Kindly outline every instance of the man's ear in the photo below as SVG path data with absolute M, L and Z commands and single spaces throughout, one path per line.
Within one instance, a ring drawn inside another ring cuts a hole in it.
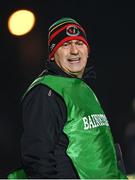
M 49 60 L 53 61 L 54 59 L 54 57 L 53 57 Z

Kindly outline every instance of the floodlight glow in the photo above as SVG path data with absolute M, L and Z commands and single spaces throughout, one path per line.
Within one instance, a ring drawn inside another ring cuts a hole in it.
M 9 17 L 8 22 L 8 26 L 10 33 L 14 35 L 19 36 L 23 35 L 29 32 L 33 27 L 35 23 L 35 17 L 33 13 L 31 11 L 27 10 L 19 10 L 15 12 Z

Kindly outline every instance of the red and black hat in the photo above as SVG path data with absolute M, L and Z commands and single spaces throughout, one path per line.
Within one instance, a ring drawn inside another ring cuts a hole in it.
M 56 51 L 64 42 L 72 40 L 80 40 L 82 41 L 89 47 L 87 40 L 86 34 L 84 30 L 80 24 L 76 21 L 74 19 L 68 18 L 63 18 L 59 20 L 52 24 L 49 29 L 48 40 L 49 55 L 49 59 L 51 59 Z

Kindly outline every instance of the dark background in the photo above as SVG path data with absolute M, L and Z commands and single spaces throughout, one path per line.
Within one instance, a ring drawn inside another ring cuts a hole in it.
M 112 0 L 97 1 L 93 0 L 68 0 L 70 1 L 62 0 L 25 0 L 21 1 L 15 0 L 11 1 L 5 0 L 1 0 L 0 11 L 0 94 L 0 177 L 3 178 L 12 170 L 20 166 L 20 150 L 19 143 L 22 130 L 20 104 L 20 99 L 29 84 L 44 68 L 45 61 L 48 55 L 47 50 L 47 37 L 48 27 L 56 20 L 63 17 L 71 17 L 77 20 L 86 30 L 92 53 L 88 65 L 94 65 L 96 73 L 96 79 L 94 80 L 88 79 L 88 82 L 96 93 L 105 111 L 111 126 L 115 142 L 119 142 L 121 146 L 124 160 L 127 172 L 131 172 L 130 166 L 127 162 L 127 154 L 129 154 L 125 137 L 125 130 L 129 122 L 134 121 L 132 114 L 132 102 L 135 97 L 135 88 L 134 81 L 135 73 L 134 69 L 135 49 L 134 37 L 135 29 L 135 7 L 134 3 L 130 1 Z M 36 24 L 32 31 L 25 35 L 20 37 L 16 37 L 10 34 L 7 27 L 7 21 L 9 16 L 15 11 L 22 8 L 32 10 L 36 16 Z

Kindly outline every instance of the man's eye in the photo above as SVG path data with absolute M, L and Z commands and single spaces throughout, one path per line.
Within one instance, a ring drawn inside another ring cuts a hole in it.
M 63 45 L 64 46 L 68 46 L 70 44 L 65 42 Z
M 85 44 L 81 41 L 78 41 L 77 44 L 78 45 L 82 45 Z

